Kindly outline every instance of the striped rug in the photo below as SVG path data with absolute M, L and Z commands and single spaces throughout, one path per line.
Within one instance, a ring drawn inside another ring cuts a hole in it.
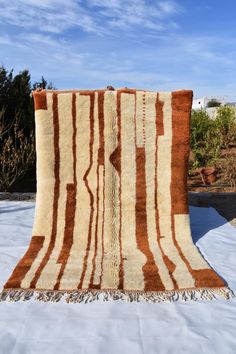
M 0 300 L 26 300 L 32 297 L 44 301 L 59 301 L 62 297 L 68 302 L 86 302 L 101 298 L 105 300 L 113 299 L 144 300 L 155 302 L 181 300 L 213 299 L 219 296 L 229 298 L 234 295 L 223 279 L 211 268 L 193 243 L 190 228 L 186 185 L 189 148 L 189 132 L 192 91 L 156 92 L 124 88 L 116 90 L 111 88 L 103 90 L 44 91 L 38 90 L 33 92 L 35 107 L 37 164 L 37 192 L 35 216 L 31 240 L 28 250 L 19 262 L 5 285 Z

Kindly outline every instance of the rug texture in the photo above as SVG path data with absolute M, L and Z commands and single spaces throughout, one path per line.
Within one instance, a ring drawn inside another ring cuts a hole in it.
M 225 282 L 210 266 L 193 243 L 190 229 L 187 190 L 187 171 L 189 151 L 189 134 L 192 91 L 156 92 L 124 88 L 115 90 L 109 89 L 101 90 L 46 91 L 40 90 L 33 92 L 35 108 L 37 164 L 37 192 L 35 216 L 31 241 L 28 250 L 13 271 L 1 294 L 1 300 L 26 300 L 32 297 L 44 301 L 59 301 L 62 297 L 68 302 L 92 301 L 100 297 L 104 300 L 115 299 L 161 301 L 213 299 L 220 295 L 229 298 L 234 295 Z

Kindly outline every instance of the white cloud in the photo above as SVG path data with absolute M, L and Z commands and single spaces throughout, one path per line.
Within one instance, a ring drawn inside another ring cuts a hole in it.
M 89 4 L 98 8 L 98 12 L 106 18 L 110 26 L 114 26 L 117 28 L 123 29 L 132 28 L 132 26 L 139 26 L 145 28 L 159 31 L 167 28 L 169 24 L 169 17 L 181 11 L 181 7 L 177 3 L 173 1 L 158 1 L 150 3 L 144 0 L 128 0 L 130 1 L 122 0 L 89 0 Z
M 177 13 L 183 10 L 183 8 L 175 2 L 173 1 L 160 1 L 159 6 L 159 8 L 164 12 L 162 13 L 168 14 L 172 14 Z
M 23 44 L 19 39 L 15 40 L 11 37 L 8 35 L 0 35 L 0 44 L 3 46 L 8 46 L 6 47 L 13 46 L 17 48 L 21 48 L 25 49 L 26 48 L 25 44 Z
M 33 29 L 34 31 L 38 31 L 52 33 L 61 33 L 74 27 L 80 28 L 87 32 L 94 31 L 102 31 L 102 29 L 98 28 L 92 17 L 74 0 L 69 0 L 66 2 L 59 0 L 51 0 L 39 2 L 32 0 L 13 0 L 9 3 L 0 0 L 1 9 L 0 18 L 3 22 L 21 27 L 24 29 Z
M 0 25 L 2 29 L 0 36 L 0 55 L 2 63 L 8 67 L 14 67 L 16 71 L 28 68 L 32 74 L 33 80 L 39 80 L 42 74 L 58 88 L 82 88 L 102 87 L 110 84 L 116 87 L 123 86 L 163 90 L 182 88 L 196 88 L 199 95 L 211 90 L 216 90 L 217 82 L 224 82 L 228 84 L 228 92 L 236 85 L 229 86 L 236 74 L 236 66 L 234 49 L 236 42 L 233 37 L 217 36 L 201 36 L 197 34 L 183 33 L 178 30 L 178 23 L 174 22 L 176 14 L 185 10 L 180 8 L 177 1 L 126 0 L 90 0 L 86 1 L 72 0 L 12 0 L 8 2 L 0 0 Z M 11 26 L 11 31 L 4 34 L 5 23 Z M 94 35 L 82 36 L 78 29 Z
M 89 1 L 63 0 L 11 0 L 9 3 L 4 0 L 0 0 L 1 11 L 0 16 L 1 21 L 6 23 L 24 28 L 32 29 L 50 33 L 61 33 L 74 28 L 79 28 L 86 32 L 90 32 L 98 34 L 110 34 L 117 29 L 128 29 L 130 30 L 140 28 L 157 31 L 161 31 L 169 28 L 169 24 L 172 22 L 171 17 L 181 10 L 175 1 L 158 1 L 151 3 L 146 0 L 87 0 Z

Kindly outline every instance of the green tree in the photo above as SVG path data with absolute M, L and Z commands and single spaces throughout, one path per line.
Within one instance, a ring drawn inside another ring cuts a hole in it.
M 42 75 L 41 81 L 37 82 L 34 83 L 32 87 L 33 90 L 35 90 L 39 88 L 52 90 L 55 89 L 56 89 L 53 84 L 54 83 L 50 82 L 48 83 Z
M 9 72 L 4 66 L 0 66 L 0 188 L 5 190 L 11 187 L 19 178 L 23 178 L 30 169 L 34 171 L 33 177 L 35 180 L 35 160 L 34 137 L 35 133 L 34 124 L 34 106 L 33 99 L 31 94 L 32 90 L 38 87 L 47 88 L 54 88 L 52 83 L 48 84 L 42 75 L 41 82 L 37 83 L 31 84 L 31 76 L 28 70 L 21 71 L 14 76 L 12 68 Z
M 31 95 L 31 90 L 30 75 L 28 70 L 22 70 L 18 75 L 13 76 L 13 69 L 8 73 L 6 69 L 2 66 L 0 69 L 0 110 L 4 109 L 5 113 L 5 120 L 7 124 L 10 124 L 13 120 L 17 112 L 20 117 L 19 124 L 19 128 L 23 129 L 26 134 L 30 134 L 30 132 L 34 127 L 34 114 L 33 101 Z

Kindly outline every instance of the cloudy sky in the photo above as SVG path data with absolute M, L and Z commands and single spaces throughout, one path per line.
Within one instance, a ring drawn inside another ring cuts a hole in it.
M 162 0 L 0 0 L 0 63 L 8 69 L 14 68 L 14 73 L 24 69 L 29 69 L 33 82 L 39 80 L 42 75 L 59 89 L 86 88 L 100 88 L 112 85 L 117 88 L 123 86 L 166 91 L 176 89 L 193 89 L 195 97 L 207 95 L 228 96 L 228 100 L 236 100 L 236 26 L 235 22 L 236 0 L 178 0 L 174 1 Z

